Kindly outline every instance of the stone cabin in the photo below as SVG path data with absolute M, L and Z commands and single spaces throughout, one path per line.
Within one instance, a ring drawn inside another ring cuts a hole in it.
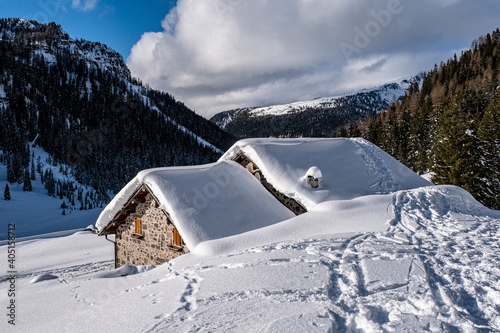
M 306 204 L 312 204 L 306 199 L 320 187 L 321 173 L 317 167 L 311 167 L 300 179 L 288 177 L 288 182 L 279 181 L 280 189 L 268 179 L 277 179 L 274 166 L 284 170 L 302 169 L 298 162 L 307 165 L 308 161 L 296 158 L 297 148 L 295 141 L 270 139 L 240 140 L 216 163 L 199 166 L 160 168 L 142 171 L 121 191 L 105 209 L 96 223 L 99 233 L 115 244 L 115 266 L 119 267 L 125 264 L 138 265 L 158 265 L 191 251 L 201 242 L 234 235 L 276 223 L 307 212 Z M 316 141 L 298 140 L 299 144 L 316 145 Z M 319 152 L 312 155 L 322 159 L 324 155 L 324 146 Z M 261 157 L 257 151 L 265 152 Z M 114 240 L 107 237 L 114 235 Z M 315 149 L 307 148 L 308 152 Z M 299 156 L 305 154 L 299 151 Z
M 117 194 L 100 215 L 96 223 L 99 234 L 107 237 L 114 236 L 115 258 L 116 268 L 125 264 L 138 265 L 157 265 L 194 250 L 201 243 L 200 251 L 211 249 L 210 242 L 264 227 L 293 218 L 326 201 L 351 199 L 367 195 L 391 193 L 399 189 L 429 186 L 429 182 L 402 165 L 379 148 L 364 139 L 324 138 L 302 138 L 290 139 L 268 138 L 238 140 L 216 163 L 196 166 L 158 168 L 141 171 Z M 381 178 L 379 174 L 385 174 L 387 170 L 391 170 L 390 178 Z
M 238 234 L 280 222 L 296 216 L 279 201 L 248 172 L 237 163 L 225 160 L 210 164 L 197 166 L 159 168 L 142 171 L 121 190 L 102 212 L 96 223 L 98 233 L 114 243 L 115 251 L 115 266 L 120 267 L 125 264 L 136 265 L 158 265 L 193 250 L 199 243 Z M 108 237 L 114 234 L 114 240 Z
M 180 234 L 169 214 L 165 210 L 160 208 L 160 203 L 151 190 L 146 184 L 142 184 L 134 193 L 112 220 L 99 234 L 107 236 L 111 234 L 115 234 L 115 267 L 120 267 L 125 264 L 138 265 L 159 265 L 189 251 Z

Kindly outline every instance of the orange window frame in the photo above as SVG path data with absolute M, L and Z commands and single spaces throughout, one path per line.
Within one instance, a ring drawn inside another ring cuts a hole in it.
M 177 246 L 181 246 L 182 242 L 182 239 L 177 229 L 174 226 L 173 231 L 173 244 Z
M 138 218 L 136 218 L 135 221 L 135 234 L 142 235 L 142 220 Z

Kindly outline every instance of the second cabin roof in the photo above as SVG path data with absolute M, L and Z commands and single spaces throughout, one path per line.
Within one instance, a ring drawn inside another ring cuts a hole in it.
M 261 170 L 264 176 L 277 190 L 296 200 L 305 206 L 307 210 L 322 202 L 334 200 L 348 200 L 365 195 L 390 193 L 402 190 L 431 185 L 428 181 L 418 175 L 375 145 L 364 139 L 352 138 L 332 138 L 328 139 L 314 138 L 280 139 L 246 139 L 236 142 L 219 160 L 231 160 L 241 151 L 253 161 Z M 307 182 L 307 173 L 314 169 L 314 175 L 321 175 L 318 188 L 312 188 Z

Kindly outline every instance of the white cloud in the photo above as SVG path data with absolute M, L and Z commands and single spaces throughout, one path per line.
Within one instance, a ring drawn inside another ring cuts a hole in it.
M 276 104 L 335 94 L 382 83 L 397 77 L 415 74 L 422 70 L 431 70 L 435 62 L 444 61 L 456 51 L 469 46 L 473 39 L 496 28 L 500 2 L 493 0 L 482 1 L 482 7 L 469 0 L 424 0 L 420 1 L 388 0 L 361 1 L 315 0 L 179 0 L 176 8 L 169 13 L 162 22 L 163 32 L 146 32 L 133 48 L 127 61 L 132 73 L 155 88 L 168 91 L 201 114 L 208 116 L 220 111 L 236 107 Z
M 89 11 L 94 10 L 100 0 L 72 0 L 72 8 L 82 11 Z

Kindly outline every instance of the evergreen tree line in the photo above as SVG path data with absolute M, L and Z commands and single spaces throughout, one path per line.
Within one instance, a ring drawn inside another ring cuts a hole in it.
M 10 183 L 21 182 L 36 176 L 32 169 L 37 167 L 30 157 L 30 144 L 39 145 L 54 158 L 54 165 L 70 165 L 71 174 L 79 183 L 90 186 L 96 191 L 84 206 L 91 206 L 93 202 L 105 202 L 109 200 L 108 193 L 118 191 L 139 171 L 146 168 L 209 163 L 218 159 L 220 154 L 212 148 L 199 143 L 197 138 L 178 126 L 183 126 L 222 150 L 227 149 L 235 139 L 212 123 L 197 115 L 167 93 L 147 89 L 136 79 L 132 78 L 120 55 L 102 44 L 79 40 L 69 40 L 67 34 L 56 24 L 43 25 L 31 20 L 32 26 L 18 24 L 18 19 L 0 19 L 0 29 L 3 38 L 0 42 L 0 83 L 5 95 L 0 97 L 0 148 L 5 154 L 4 162 L 8 164 Z M 60 183 L 49 174 L 38 172 L 50 194 L 64 198 L 71 204 L 77 192 L 71 185 Z
M 17 183 L 22 185 L 23 191 L 28 192 L 33 190 L 32 181 L 39 179 L 44 186 L 50 196 L 63 200 L 62 208 L 79 209 L 90 209 L 103 206 L 110 198 L 104 197 L 95 190 L 87 188 L 69 179 L 61 179 L 53 174 L 53 166 L 57 167 L 57 163 L 49 155 L 46 162 L 49 167 L 45 167 L 39 156 L 35 165 L 35 159 L 33 154 L 31 159 L 30 168 L 24 168 L 24 173 L 18 171 L 22 169 L 17 167 L 15 161 L 20 155 L 0 153 L 0 163 L 7 165 L 7 183 L 4 190 L 4 199 L 8 201 L 11 197 L 9 184 Z M 67 176 L 71 174 L 66 166 L 62 164 L 59 167 L 59 174 Z
M 394 101 L 384 112 L 349 124 L 347 128 L 341 127 L 336 136 L 347 137 L 361 136 L 374 143 L 418 173 L 434 172 L 433 181 L 437 184 L 451 184 L 463 187 L 482 203 L 493 209 L 500 209 L 500 94 L 499 79 L 500 57 L 500 31 L 497 30 L 474 41 L 470 49 L 462 53 L 458 59 L 456 55 L 445 62 L 435 66 L 433 70 L 425 74 L 422 86 L 413 83 L 402 101 Z

